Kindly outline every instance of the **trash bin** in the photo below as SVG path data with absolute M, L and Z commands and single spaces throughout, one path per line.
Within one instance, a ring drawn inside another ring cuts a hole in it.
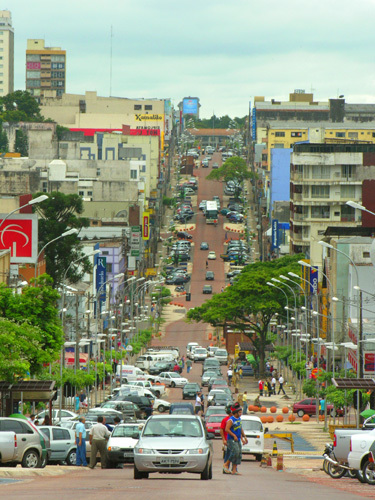
M 186 299 L 187 303 L 189 301 L 191 301 L 191 293 L 186 293 Z

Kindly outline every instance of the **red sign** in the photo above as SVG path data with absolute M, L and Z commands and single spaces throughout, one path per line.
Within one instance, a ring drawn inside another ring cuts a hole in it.
M 41 66 L 41 63 L 39 62 L 27 62 L 27 69 L 30 70 L 40 70 Z
M 375 353 L 372 353 L 368 352 L 364 354 L 364 372 L 375 372 Z
M 2 224 L 3 217 L 0 221 L 0 250 L 9 249 L 11 250 L 11 263 L 35 263 L 37 256 L 37 245 L 38 223 L 37 215 L 34 214 L 17 215 L 13 218 L 6 219 L 4 223 Z
M 149 235 L 150 237 L 149 230 L 149 213 L 147 212 L 143 212 L 143 216 L 142 233 L 143 240 L 149 240 Z
M 357 366 L 358 366 L 356 354 L 355 352 L 349 349 L 348 352 L 348 360 L 351 364 L 353 367 L 356 372 L 357 370 Z
M 350 327 L 349 330 L 348 335 L 350 339 L 354 344 L 358 344 L 357 336 L 356 335 L 351 329 Z

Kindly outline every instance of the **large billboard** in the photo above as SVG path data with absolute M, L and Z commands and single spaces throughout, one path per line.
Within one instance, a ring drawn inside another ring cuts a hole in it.
M 144 213 L 143 211 L 142 221 L 143 219 L 142 230 L 142 236 L 143 240 L 149 240 L 150 236 L 150 212 L 145 211 Z
M 184 115 L 189 114 L 194 115 L 198 115 L 199 103 L 199 99 L 197 98 L 184 98 L 183 101 L 183 107 L 182 114 Z
M 0 250 L 11 249 L 11 264 L 15 264 L 30 263 L 35 264 L 38 253 L 38 219 L 37 214 L 21 214 L 9 217 L 2 225 L 2 221 L 6 214 L 0 214 Z

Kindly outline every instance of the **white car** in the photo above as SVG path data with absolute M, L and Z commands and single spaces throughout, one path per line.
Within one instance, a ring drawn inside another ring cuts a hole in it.
M 207 349 L 202 347 L 198 347 L 194 349 L 194 351 L 193 358 L 194 362 L 200 361 L 204 361 L 208 356 Z
M 171 403 L 165 400 L 161 399 L 155 399 L 153 406 L 153 409 L 159 412 L 160 413 L 162 413 L 169 409 L 171 405 Z
M 134 447 L 138 442 L 139 436 L 144 425 L 143 423 L 127 423 L 115 426 L 107 444 L 107 467 L 111 468 L 115 467 L 119 464 L 133 462 L 134 460 Z
M 264 433 L 268 433 L 268 428 L 264 428 L 262 423 L 259 417 L 250 415 L 241 415 L 242 428 L 248 440 L 247 444 L 242 446 L 242 454 L 250 454 L 255 455 L 256 460 L 260 461 L 264 452 Z
M 79 416 L 78 414 L 68 410 L 61 410 L 61 420 L 62 422 L 67 421 L 69 421 Z M 60 421 L 60 410 L 52 410 L 52 424 L 54 424 Z M 36 415 L 36 420 L 40 420 L 39 421 L 40 426 L 43 422 L 46 415 L 49 415 L 49 411 L 48 411 L 43 410 L 45 411 L 43 411 Z
M 193 359 L 193 352 L 194 348 L 199 346 L 200 345 L 196 342 L 191 342 L 187 344 L 187 357 L 191 359 Z
M 162 385 L 154 385 L 149 381 L 133 381 L 135 382 L 130 382 L 126 385 L 128 385 L 132 387 L 138 387 L 149 390 L 149 391 L 154 392 L 156 396 L 164 395 L 165 393 L 165 387 Z
M 215 358 L 219 361 L 220 365 L 226 365 L 228 362 L 228 353 L 226 349 L 222 349 L 218 348 L 214 354 L 214 358 Z
M 189 382 L 188 381 L 187 379 L 182 377 L 178 373 L 174 372 L 162 372 L 157 378 L 158 381 L 165 384 L 166 386 L 175 387 L 182 387 Z
M 211 346 L 207 347 L 208 358 L 209 357 L 213 357 L 215 353 L 218 348 L 219 347 L 214 346 Z
M 216 255 L 215 251 L 210 251 L 208 254 L 207 259 L 210 260 L 216 260 Z

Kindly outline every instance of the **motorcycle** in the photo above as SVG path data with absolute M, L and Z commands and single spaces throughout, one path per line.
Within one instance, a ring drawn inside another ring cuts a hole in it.
M 363 472 L 352 469 L 345 465 L 338 462 L 334 453 L 333 444 L 326 443 L 325 448 L 323 454 L 324 459 L 323 464 L 323 468 L 324 472 L 334 479 L 338 479 L 346 475 L 347 476 L 358 479 L 361 483 L 365 482 L 363 476 Z

